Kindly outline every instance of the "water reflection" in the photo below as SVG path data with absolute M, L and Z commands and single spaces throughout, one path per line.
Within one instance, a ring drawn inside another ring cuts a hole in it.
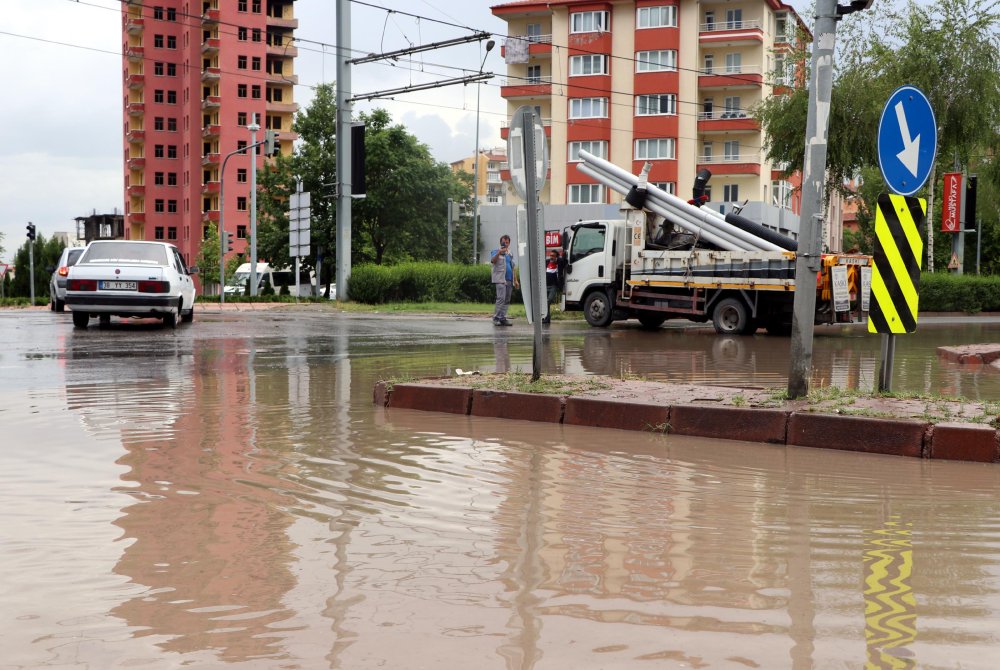
M 978 464 L 932 462 L 374 408 L 371 390 L 376 378 L 446 374 L 453 369 L 530 369 L 532 338 L 516 329 L 495 329 L 446 348 L 429 336 L 394 341 L 337 324 L 338 328 L 298 328 L 238 338 L 205 326 L 196 341 L 163 337 L 133 359 L 99 355 L 97 345 L 65 342 L 65 404 L 48 407 L 78 417 L 87 433 L 122 443 L 111 471 L 126 470 L 101 502 L 118 510 L 119 551 L 112 568 L 131 588 L 101 586 L 92 597 L 107 608 L 98 634 L 102 649 L 80 645 L 60 660 L 103 665 L 279 667 L 644 667 L 649 660 L 693 667 L 889 667 L 901 659 L 925 667 L 974 666 L 997 648 L 996 634 L 985 624 L 1000 615 L 1000 469 Z M 632 374 L 689 381 L 762 380 L 778 372 L 773 337 L 730 338 L 621 330 L 560 333 L 552 329 L 545 369 Z M 820 344 L 830 383 L 861 383 L 874 369 L 862 337 Z M 18 636 L 18 658 L 42 655 Z

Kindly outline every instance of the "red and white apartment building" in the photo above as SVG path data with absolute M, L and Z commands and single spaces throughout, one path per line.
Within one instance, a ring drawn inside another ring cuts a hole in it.
M 546 0 L 521 0 L 492 6 L 492 13 L 507 22 L 507 39 L 503 49 L 508 71 L 500 93 L 507 101 L 509 114 L 524 104 L 536 107 L 550 143 L 550 172 L 542 197 L 543 203 L 560 204 L 617 202 L 618 196 L 574 168 L 581 148 L 638 174 L 646 160 L 653 162 L 649 181 L 686 199 L 699 169 L 709 168 L 712 202 L 758 201 L 770 206 L 798 212 L 796 185 L 763 155 L 763 133 L 748 111 L 800 71 L 790 60 L 793 45 L 805 26 L 794 10 L 779 0 Z
M 249 123 L 258 123 L 257 141 L 263 140 L 266 129 L 277 131 L 280 152 L 290 154 L 295 137 L 290 127 L 297 108 L 292 92 L 297 80 L 293 66 L 297 50 L 292 38 L 298 22 L 293 15 L 294 0 L 131 0 L 122 4 L 125 223 L 124 238 L 136 240 L 164 240 L 177 245 L 187 261 L 192 264 L 210 227 L 220 225 L 221 166 L 225 156 L 250 143 Z M 225 174 L 225 227 L 236 238 L 235 251 L 245 250 L 249 235 L 249 154 L 237 154 L 229 160 Z M 258 169 L 266 160 L 258 150 Z

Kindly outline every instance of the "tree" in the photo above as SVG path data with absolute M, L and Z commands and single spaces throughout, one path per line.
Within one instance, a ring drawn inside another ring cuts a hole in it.
M 36 299 L 49 296 L 49 283 L 51 272 L 47 269 L 55 266 L 65 246 L 63 242 L 55 238 L 47 238 L 42 234 L 38 232 L 34 245 L 34 252 L 29 252 L 29 239 L 25 241 L 15 254 L 13 263 L 16 277 L 10 282 L 8 297 L 31 297 L 31 253 L 34 259 L 34 292 Z
M 202 241 L 199 254 L 196 260 L 196 264 L 199 270 L 199 276 L 203 287 L 207 284 L 220 284 L 220 240 L 217 225 L 209 225 L 207 234 Z

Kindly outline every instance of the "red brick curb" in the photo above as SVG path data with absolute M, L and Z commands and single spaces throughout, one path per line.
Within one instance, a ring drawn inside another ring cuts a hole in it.
M 567 398 L 563 422 L 567 424 L 593 427 L 632 430 L 645 430 L 657 432 L 668 432 L 670 406 L 624 401 L 571 396 Z
M 666 405 L 626 400 L 576 396 L 562 396 L 476 389 L 436 384 L 402 383 L 393 385 L 381 380 L 374 386 L 373 401 L 377 406 L 616 429 L 660 432 L 681 435 L 863 452 L 912 457 L 987 462 L 1000 462 L 1000 435 L 992 426 L 968 423 L 943 423 L 935 425 L 919 420 L 881 418 L 764 408 L 687 404 Z
M 510 392 L 483 390 L 475 390 L 472 395 L 471 414 L 476 416 L 515 419 L 544 422 L 561 423 L 563 414 L 563 398 L 559 396 L 545 395 L 517 392 Z
M 674 434 L 769 443 L 785 444 L 789 413 L 783 410 L 729 407 L 710 407 L 694 405 L 676 405 L 671 408 L 670 417 L 670 432 Z

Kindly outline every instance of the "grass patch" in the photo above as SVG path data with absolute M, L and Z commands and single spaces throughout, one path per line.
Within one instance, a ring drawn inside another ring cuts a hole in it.
M 533 382 L 529 373 L 511 372 L 503 374 L 481 377 L 470 383 L 471 387 L 477 389 L 488 389 L 498 391 L 512 391 L 530 393 L 560 395 L 572 395 L 581 393 L 612 389 L 611 385 L 596 378 L 588 377 L 577 380 L 543 376 Z

